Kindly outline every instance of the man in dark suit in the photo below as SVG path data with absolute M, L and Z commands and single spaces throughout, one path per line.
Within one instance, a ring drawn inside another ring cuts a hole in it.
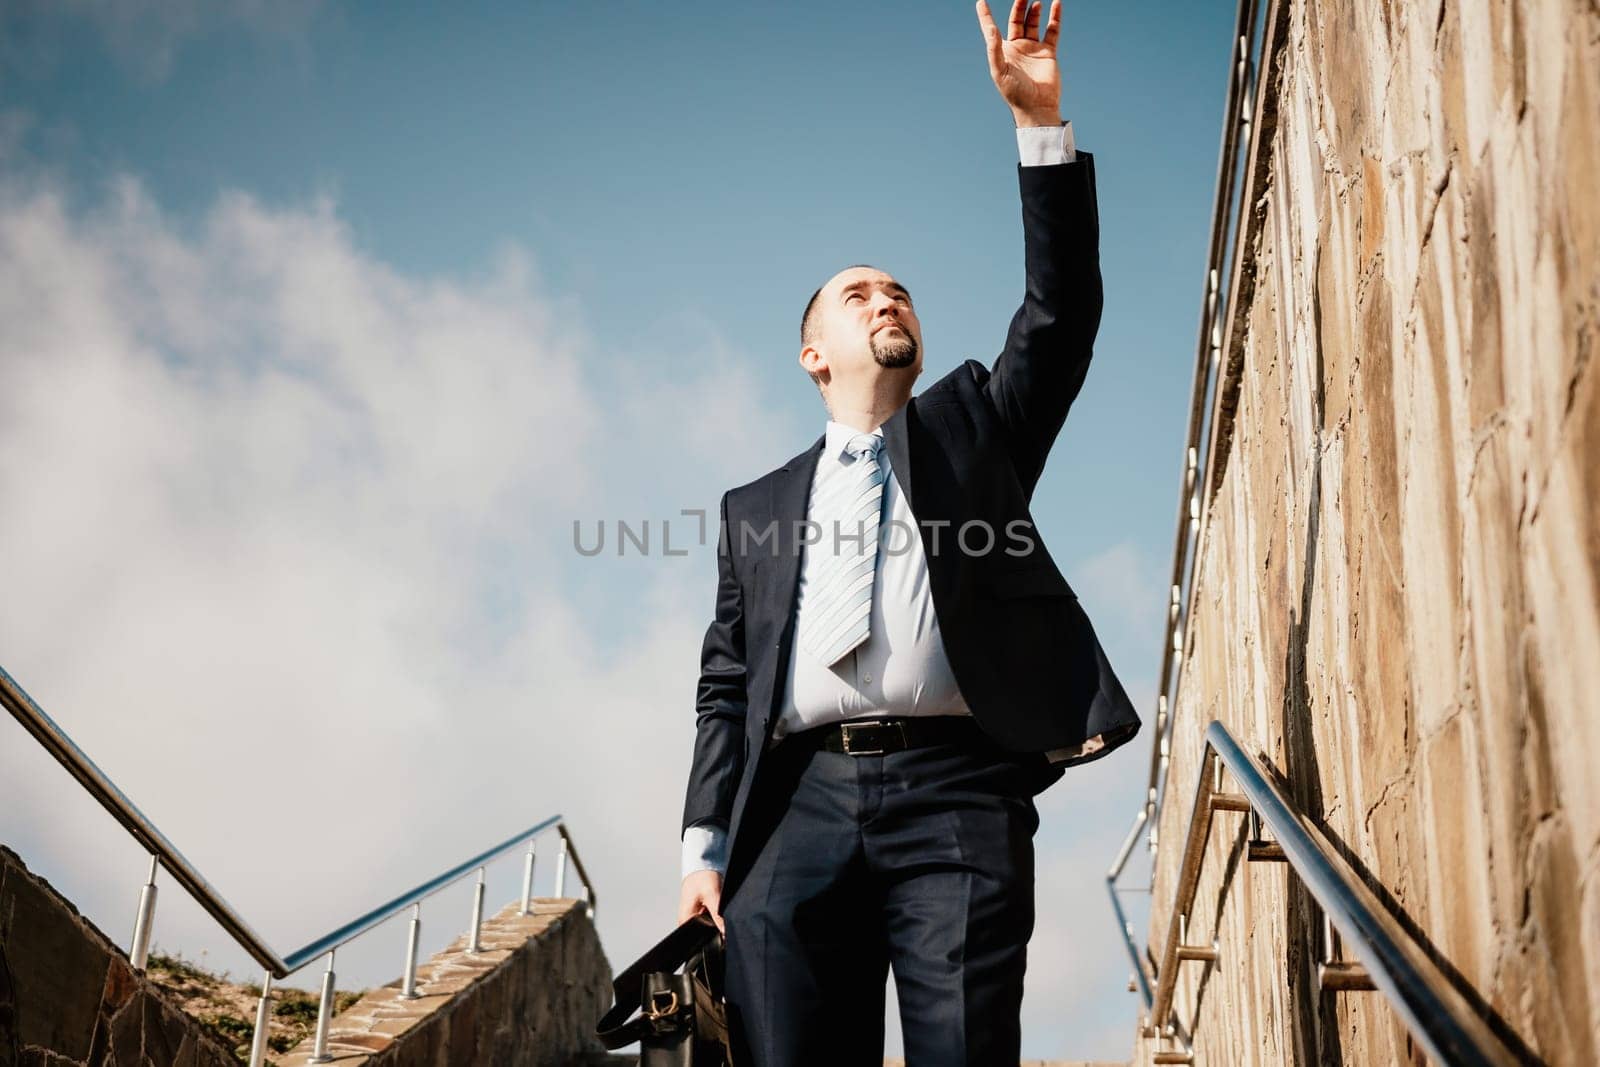
M 863 264 L 843 270 L 815 293 L 803 316 L 799 362 L 820 389 L 831 419 L 822 438 L 778 469 L 722 496 L 715 615 L 703 642 L 693 763 L 687 789 L 680 919 L 707 910 L 727 933 L 727 1000 L 745 1061 L 761 1067 L 882 1063 L 885 981 L 892 966 L 910 1064 L 1016 1064 L 1026 947 L 1033 928 L 1034 797 L 1073 764 L 1101 757 L 1133 738 L 1140 723 L 1073 592 L 1038 538 L 1028 507 L 1047 455 L 1086 376 L 1101 309 L 1094 168 L 1059 117 L 1058 2 L 1040 36 L 1039 4 L 1015 0 L 1006 39 L 977 0 L 992 78 L 1017 120 L 1026 292 L 992 370 L 971 359 L 913 398 L 910 391 L 922 365 L 921 328 L 909 293 L 889 274 Z

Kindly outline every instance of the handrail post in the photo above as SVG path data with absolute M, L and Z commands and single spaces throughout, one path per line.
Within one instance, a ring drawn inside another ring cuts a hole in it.
M 141 891 L 130 953 L 130 961 L 134 970 L 143 972 L 146 968 L 153 925 L 153 917 L 158 891 L 155 882 L 160 862 L 158 856 L 152 855 L 149 876 Z
M 582 861 L 576 846 L 571 840 L 564 823 L 559 823 L 556 828 L 561 838 L 561 850 L 558 856 L 558 878 L 557 897 L 564 896 L 564 874 L 568 860 L 576 872 L 584 888 L 583 899 L 586 905 L 586 913 L 591 919 L 594 915 L 597 907 L 597 897 L 590 877 Z
M 1330 991 L 1372 991 L 1376 988 L 1363 963 L 1342 958 L 1342 941 L 1334 925 L 1329 911 L 1324 907 L 1322 917 L 1322 957 L 1317 966 L 1318 989 Z
M 420 930 L 420 902 L 413 904 L 413 913 L 410 922 L 401 997 L 408 1000 L 417 999 L 416 984 L 416 967 Z
M 1188 913 L 1182 913 L 1178 916 L 1179 928 L 1177 959 L 1184 962 L 1191 961 L 1217 962 L 1219 958 L 1219 942 L 1214 938 L 1209 946 L 1190 944 L 1188 937 Z M 1175 987 L 1174 998 L 1181 995 L 1184 987 L 1180 986 Z
M 269 970 L 264 976 L 261 996 L 258 1004 L 249 1062 L 249 1067 L 263 1067 L 267 1043 L 267 1032 L 273 975 Z
M 1286 856 L 1278 844 L 1265 838 L 1262 831 L 1262 823 L 1259 811 L 1252 806 L 1249 812 L 1250 829 L 1246 845 L 1246 855 L 1249 860 L 1259 862 L 1286 862 Z
M 567 863 L 568 843 L 564 834 L 560 838 L 556 864 L 555 881 L 553 894 L 557 899 L 565 896 L 564 888 Z
M 530 838 L 526 855 L 523 876 L 520 914 L 524 916 L 530 914 L 530 905 L 533 886 L 535 865 L 535 839 Z
M 332 1059 L 328 1049 L 329 1032 L 333 1010 L 335 975 L 334 967 L 335 951 L 331 949 L 328 954 L 328 963 L 323 977 L 315 1035 L 314 1050 L 310 1062 L 317 1063 L 330 1063 Z
M 477 953 L 481 951 L 480 935 L 485 887 L 485 868 L 479 867 L 474 896 L 474 902 L 467 949 L 468 953 Z

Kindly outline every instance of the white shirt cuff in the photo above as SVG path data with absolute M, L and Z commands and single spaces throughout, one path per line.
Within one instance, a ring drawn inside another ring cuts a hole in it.
M 1020 161 L 1023 166 L 1054 165 L 1074 162 L 1076 157 L 1074 134 L 1069 120 L 1058 126 L 1018 127 L 1016 133 Z
M 681 877 L 685 878 L 696 871 L 709 869 L 725 874 L 727 866 L 727 835 L 725 830 L 714 825 L 696 825 L 688 828 L 683 832 L 682 845 Z

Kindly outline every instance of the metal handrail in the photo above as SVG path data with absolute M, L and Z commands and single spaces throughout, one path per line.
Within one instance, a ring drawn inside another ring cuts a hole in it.
M 1189 636 L 1195 567 L 1217 448 L 1216 418 L 1224 351 L 1233 342 L 1232 329 L 1224 331 L 1224 322 L 1232 323 L 1242 249 L 1247 246 L 1255 225 L 1243 206 L 1255 202 L 1262 173 L 1257 159 L 1262 123 L 1257 121 L 1267 98 L 1268 81 L 1259 74 L 1269 68 L 1281 44 L 1282 0 L 1269 0 L 1257 56 L 1258 0 L 1239 0 L 1233 35 L 1207 255 L 1207 265 L 1194 358 L 1190 409 L 1182 464 L 1170 583 L 1156 691 L 1157 697 L 1146 788 L 1125 841 L 1112 862 L 1107 878 L 1114 915 L 1125 939 L 1133 938 L 1117 886 L 1141 834 L 1146 834 L 1152 861 L 1158 851 L 1160 815 L 1165 797 L 1176 719 L 1176 702 Z M 1142 960 L 1132 951 L 1133 984 L 1144 989 L 1146 1002 L 1150 999 Z
M 1140 991 L 1147 1006 L 1153 999 L 1147 969 L 1151 963 L 1141 957 L 1117 884 L 1141 835 L 1147 835 L 1152 861 L 1159 846 L 1159 818 L 1165 796 L 1176 717 L 1175 703 L 1189 637 L 1194 572 L 1215 449 L 1216 395 L 1224 347 L 1232 341 L 1231 330 L 1224 336 L 1223 321 L 1230 318 L 1237 287 L 1237 267 L 1250 223 L 1243 207 L 1253 202 L 1259 170 L 1252 167 L 1240 178 L 1241 159 L 1255 162 L 1261 124 L 1255 121 L 1266 95 L 1266 80 L 1260 77 L 1279 45 L 1274 29 L 1279 23 L 1282 0 L 1271 0 L 1259 57 L 1252 54 L 1257 33 L 1258 0 L 1238 0 L 1207 253 L 1207 269 L 1195 349 L 1189 416 L 1182 463 L 1170 585 L 1157 685 L 1157 698 L 1146 788 L 1127 835 L 1106 876 L 1115 921 L 1126 945 L 1133 968 L 1130 988 Z
M 141 971 L 147 962 L 156 896 L 155 874 L 163 867 L 265 971 L 250 1062 L 255 1067 L 264 1062 L 266 1029 L 273 980 L 285 978 L 324 956 L 329 963 L 323 978 L 313 1062 L 328 1062 L 328 1027 L 332 1012 L 335 952 L 342 946 L 412 907 L 402 996 L 415 997 L 415 970 L 422 901 L 476 871 L 478 879 L 468 940 L 468 952 L 480 951 L 485 866 L 522 844 L 527 843 L 520 913 L 529 914 L 537 837 L 553 829 L 560 836 L 554 893 L 563 897 L 566 861 L 570 859 L 581 883 L 588 914 L 593 916 L 598 899 L 561 814 L 553 815 L 454 866 L 282 957 L 256 933 L 154 824 L 40 706 L 4 668 L 0 666 L 0 703 L 152 856 L 150 874 L 142 890 L 129 959 Z
M 563 837 L 566 833 L 561 824 L 561 815 L 555 815 L 545 819 L 521 833 L 516 834 L 386 902 L 284 957 L 285 972 L 274 975 L 279 978 L 299 970 L 319 958 L 337 949 L 417 903 L 448 887 L 492 861 L 550 829 L 559 827 Z
M 1253 820 L 1250 860 L 1285 860 L 1324 912 L 1324 955 L 1318 972 L 1319 984 L 1328 989 L 1376 989 L 1384 993 L 1408 1030 L 1435 1062 L 1472 1067 L 1509 1067 L 1526 1061 L 1484 1019 L 1419 942 L 1382 903 L 1326 831 L 1287 796 L 1278 779 L 1260 758 L 1244 749 L 1220 721 L 1212 721 L 1207 729 L 1173 907 L 1156 970 L 1153 996 L 1147 979 L 1142 983 L 1152 1036 L 1166 1031 L 1173 1013 L 1179 967 L 1186 959 L 1216 963 L 1218 946 L 1186 945 L 1188 917 L 1196 895 L 1213 815 L 1218 811 L 1245 811 Z M 1359 963 L 1337 959 L 1332 928 L 1354 952 Z M 1224 769 L 1234 780 L 1239 792 L 1225 792 L 1221 787 Z M 1137 965 L 1140 957 L 1127 926 L 1123 929 L 1128 948 Z M 1259 828 L 1270 830 L 1271 840 L 1261 840 Z
M 15 719 L 124 827 L 189 893 L 261 966 L 281 977 L 290 972 L 282 959 L 239 915 L 152 822 L 58 726 L 4 668 L 0 666 L 0 698 Z
M 1131 853 L 1131 843 L 1142 829 L 1148 829 L 1152 853 L 1157 847 L 1157 820 L 1163 799 L 1175 716 L 1173 705 L 1187 643 L 1188 608 L 1210 463 L 1216 444 L 1214 432 L 1218 372 L 1225 343 L 1222 324 L 1233 299 L 1239 251 L 1247 239 L 1243 205 L 1252 202 L 1249 173 L 1239 182 L 1241 159 L 1253 157 L 1258 125 L 1254 120 L 1266 88 L 1259 74 L 1271 56 L 1252 57 L 1257 28 L 1258 0 L 1239 0 L 1235 24 L 1208 246 L 1206 282 L 1201 303 L 1192 379 L 1190 408 L 1181 472 L 1170 587 L 1157 682 L 1157 703 L 1146 790 L 1130 832 L 1130 844 L 1120 850 L 1112 869 L 1113 878 L 1120 875 Z M 1268 36 L 1277 19 L 1281 0 L 1269 0 Z M 1263 41 L 1263 53 L 1278 46 L 1278 41 Z M 1202 451 L 1208 461 L 1202 470 Z

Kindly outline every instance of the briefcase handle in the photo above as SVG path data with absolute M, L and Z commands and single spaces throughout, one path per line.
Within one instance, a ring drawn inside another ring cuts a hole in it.
M 596 1026 L 596 1036 L 609 1051 L 639 1040 L 656 1025 L 655 1021 L 643 1015 L 629 1020 L 641 1007 L 645 975 L 654 972 L 673 972 L 684 966 L 691 956 L 722 936 L 715 923 L 703 910 L 681 924 L 614 979 L 614 1004 Z

